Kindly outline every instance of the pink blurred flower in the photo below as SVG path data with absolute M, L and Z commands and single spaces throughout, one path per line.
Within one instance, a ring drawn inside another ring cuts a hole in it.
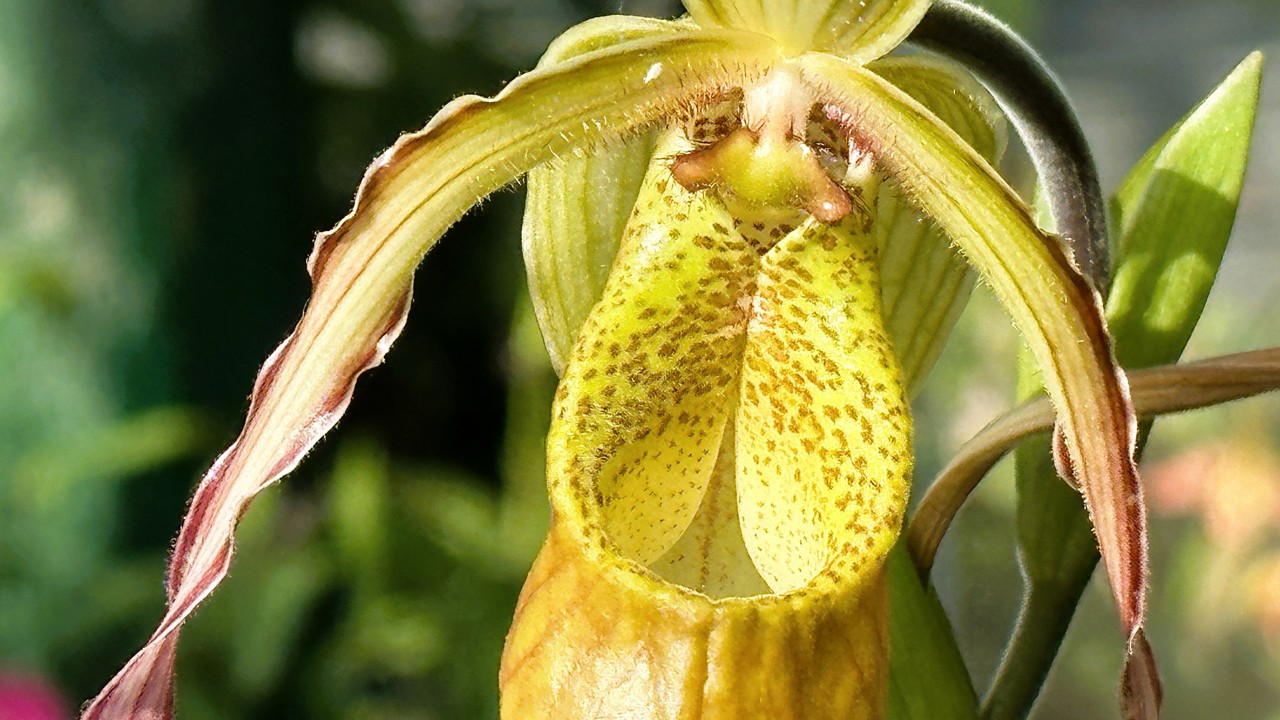
M 1163 515 L 1191 515 L 1199 518 L 1209 539 L 1222 550 L 1239 554 L 1248 552 L 1280 530 L 1280 459 L 1265 442 L 1248 437 L 1209 444 L 1175 455 L 1151 469 L 1146 477 L 1153 509 Z
M 1251 604 L 1258 617 L 1264 638 L 1273 653 L 1280 658 L 1280 554 L 1273 554 L 1257 563 L 1250 573 L 1248 586 Z
M 0 720 L 65 720 L 70 717 L 61 694 L 45 680 L 35 675 L 0 670 Z

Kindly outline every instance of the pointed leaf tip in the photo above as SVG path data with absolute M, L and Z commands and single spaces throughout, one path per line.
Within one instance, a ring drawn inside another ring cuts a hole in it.
M 1117 355 L 1126 367 L 1143 367 L 1175 360 L 1183 350 L 1199 320 L 1223 258 L 1236 215 L 1246 171 L 1259 98 L 1261 55 L 1254 52 L 1145 155 L 1122 185 L 1113 206 L 1121 230 L 1116 277 L 1107 305 L 1108 319 L 1117 340 Z

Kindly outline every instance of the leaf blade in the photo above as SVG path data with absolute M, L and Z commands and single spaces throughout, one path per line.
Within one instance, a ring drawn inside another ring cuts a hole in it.
M 1261 53 L 1253 53 L 1240 63 L 1156 148 L 1151 165 L 1140 164 L 1117 202 L 1123 221 L 1117 273 L 1107 305 L 1108 319 L 1117 340 L 1116 354 L 1127 367 L 1141 367 L 1173 361 L 1181 354 L 1203 310 L 1225 252 L 1243 186 L 1261 82 Z
M 977 698 L 949 621 L 939 600 L 918 573 L 904 542 L 900 541 L 888 555 L 887 570 L 891 608 L 889 615 L 890 681 L 888 716 L 891 720 L 977 720 Z

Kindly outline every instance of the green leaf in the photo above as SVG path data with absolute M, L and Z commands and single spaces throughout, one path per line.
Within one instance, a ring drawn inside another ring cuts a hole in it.
M 968 264 L 938 226 L 903 199 L 893 182 L 882 184 L 876 206 L 876 230 L 881 252 L 881 270 L 886 326 L 903 371 L 904 382 L 910 393 L 918 389 L 935 363 L 971 293 L 974 277 Z M 997 162 L 1006 147 L 1006 122 L 992 97 L 959 65 L 937 58 L 913 56 L 879 60 L 868 67 L 927 107 L 991 163 Z
M 1140 367 L 1177 360 L 1197 322 L 1223 254 L 1238 201 L 1257 104 L 1262 56 L 1255 53 L 1242 62 L 1231 75 L 1145 155 L 1122 185 L 1114 203 L 1116 226 L 1121 230 L 1114 285 L 1107 307 L 1118 355 L 1126 365 Z M 1051 463 L 1047 437 L 1027 442 L 1017 451 L 1018 539 L 1028 589 L 1022 617 L 985 704 L 986 718 L 1021 718 L 1030 710 L 1098 558 L 1078 495 L 1058 480 Z M 1023 385 L 1034 385 L 1024 376 Z
M 1244 178 L 1260 88 L 1262 56 L 1256 52 L 1247 58 L 1153 150 L 1124 184 L 1116 202 L 1121 220 L 1117 271 L 1107 308 L 1119 360 L 1128 368 L 1171 362 L 1179 357 L 1201 313 L 1215 279 L 1233 225 Z
M 888 720 L 977 720 L 977 699 L 946 614 L 935 594 L 926 588 L 901 541 L 889 555 L 887 566 L 891 607 L 890 618 L 890 682 Z
M 753 31 L 772 36 L 791 51 L 826 50 L 841 54 L 853 62 L 864 63 L 884 55 L 899 45 L 922 18 L 929 6 L 929 0 L 684 0 L 684 4 L 695 21 L 703 27 L 726 27 Z

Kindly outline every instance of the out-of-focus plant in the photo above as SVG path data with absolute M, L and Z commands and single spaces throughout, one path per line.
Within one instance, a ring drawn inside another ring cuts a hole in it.
M 105 661 L 96 649 L 143 627 L 136 619 L 159 611 L 153 580 L 162 552 L 123 559 L 111 551 L 113 540 L 128 533 L 126 479 L 168 467 L 204 449 L 209 439 L 204 418 L 187 406 L 151 405 L 168 384 L 161 357 L 155 352 L 151 308 L 158 293 L 158 268 L 137 258 L 153 237 L 127 200 L 146 196 L 152 188 L 138 178 L 138 163 L 125 163 L 123 144 L 134 150 L 147 144 L 121 140 L 114 132 L 135 119 L 122 103 L 104 111 L 102 97 L 131 95 L 102 75 L 94 88 L 102 96 L 72 91 L 67 67 L 48 62 L 50 25 L 71 34 L 75 23 L 57 24 L 50 4 L 6 3 L 0 10 L 0 167 L 9 188 L 0 200 L 0 669 L 4 712 L 48 713 L 50 694 L 80 694 L 69 677 Z M 79 47 L 85 57 L 101 50 Z
M 1104 562 L 1127 643 L 1122 703 L 1126 717 L 1156 717 L 1162 691 L 1143 628 L 1147 579 L 1145 508 L 1135 463 L 1135 411 L 1156 414 L 1264 392 L 1277 384 L 1274 352 L 1150 371 L 1127 379 L 1114 357 L 1106 319 L 1116 324 L 1118 357 L 1142 366 L 1173 362 L 1200 313 L 1234 214 L 1256 100 L 1260 60 L 1251 58 L 1140 164 L 1118 194 L 1113 249 L 1090 155 L 1061 92 L 1031 51 L 998 22 L 955 0 L 687 1 L 690 18 L 667 22 L 618 17 L 586 22 L 555 41 L 541 65 L 492 99 L 462 97 L 374 161 L 348 218 L 319 238 L 310 260 L 313 297 L 298 327 L 261 369 L 244 431 L 202 480 L 172 556 L 166 616 L 151 639 L 86 710 L 86 717 L 170 717 L 178 630 L 228 572 L 235 524 L 255 494 L 291 469 L 347 408 L 357 375 L 380 361 L 406 321 L 414 267 L 449 225 L 487 194 L 529 172 L 525 243 L 535 313 L 561 380 L 547 449 L 552 527 L 522 595 L 502 663 L 503 710 L 506 717 L 973 717 L 980 711 L 945 619 L 920 579 L 960 499 L 1015 440 L 1056 426 L 1054 446 L 1025 451 L 1020 540 L 1030 584 L 1024 619 L 984 714 L 995 717 L 1027 712 L 1084 582 L 1051 570 Z M 943 475 L 911 523 L 915 565 L 895 550 L 911 471 L 911 428 L 905 400 L 927 373 L 969 293 L 971 266 L 995 292 L 1028 344 L 1027 393 L 1043 387 L 1050 400 L 1022 407 L 974 440 Z M 387 548 L 378 518 L 386 515 L 375 454 L 352 452 L 361 483 L 339 470 L 332 509 L 341 567 L 317 569 L 305 550 L 290 559 L 312 583 L 338 571 L 376 589 Z M 444 550 L 459 547 L 509 573 L 523 546 L 497 506 L 436 485 L 424 506 Z M 317 590 L 286 575 L 260 595 L 267 610 L 230 639 L 242 687 L 265 681 L 255 667 L 298 629 L 282 619 Z M 1044 230 L 992 166 L 1003 147 L 1003 122 L 993 91 L 1037 164 L 1049 216 Z M 356 591 L 349 622 L 432 643 L 431 623 L 369 600 Z M 915 55 L 885 56 L 906 40 L 961 62 Z M 1118 257 L 1107 316 L 1108 248 Z M 1076 542 L 1045 541 L 1056 526 Z M 1053 467 L 1081 492 L 1064 491 Z M 534 508 L 536 494 L 509 499 Z

